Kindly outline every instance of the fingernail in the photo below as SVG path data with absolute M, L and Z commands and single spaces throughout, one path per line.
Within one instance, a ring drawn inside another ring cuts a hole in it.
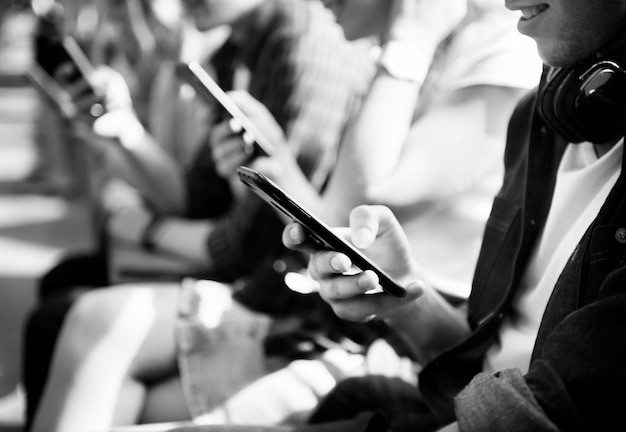
M 356 247 L 365 247 L 370 246 L 374 239 L 373 234 L 370 229 L 366 228 L 361 228 L 355 232 L 352 240 Z
M 350 268 L 351 264 L 349 260 L 345 255 L 339 254 L 335 254 L 331 259 L 330 263 L 332 268 L 337 271 L 342 272 L 346 271 Z
M 289 237 L 293 240 L 298 243 L 302 242 L 302 237 L 300 231 L 298 227 L 294 225 L 294 226 L 291 227 L 289 231 Z
M 357 283 L 359 287 L 365 289 L 369 289 L 374 288 L 375 285 L 370 275 L 366 272 L 365 272 L 358 278 Z
M 407 289 L 420 296 L 422 295 L 424 291 L 426 286 L 424 281 L 418 279 L 411 282 L 407 285 Z
M 236 119 L 233 118 L 229 120 L 228 124 L 230 129 L 232 133 L 238 133 L 242 130 L 242 126 L 241 125 Z

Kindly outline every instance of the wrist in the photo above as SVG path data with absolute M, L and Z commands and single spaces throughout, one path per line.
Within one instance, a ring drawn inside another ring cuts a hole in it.
M 145 133 L 145 129 L 133 111 L 124 122 L 124 126 L 118 138 L 123 147 L 130 149 L 135 147 L 143 141 Z

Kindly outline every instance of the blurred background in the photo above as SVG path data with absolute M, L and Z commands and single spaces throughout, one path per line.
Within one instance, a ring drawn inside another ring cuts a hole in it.
M 0 432 L 21 431 L 24 404 L 20 386 L 21 333 L 25 317 L 35 300 L 36 280 L 66 254 L 92 248 L 90 216 L 84 193 L 76 188 L 76 183 L 68 181 L 77 172 L 75 162 L 57 160 L 43 170 L 38 165 L 35 124 L 39 99 L 26 74 L 33 61 L 33 36 L 36 20 L 29 0 L 0 0 Z

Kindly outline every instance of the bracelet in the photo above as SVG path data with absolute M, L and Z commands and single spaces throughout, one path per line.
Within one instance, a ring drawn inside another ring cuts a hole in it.
M 150 221 L 146 226 L 143 232 L 140 240 L 140 244 L 143 249 L 151 252 L 156 249 L 156 240 L 155 235 L 157 231 L 161 226 L 165 222 L 161 215 L 155 214 Z

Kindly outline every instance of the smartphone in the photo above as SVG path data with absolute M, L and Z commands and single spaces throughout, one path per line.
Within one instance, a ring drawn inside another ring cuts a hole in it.
M 73 70 L 67 78 L 71 83 L 79 79 L 86 79 L 93 70 L 93 66 L 88 58 L 81 48 L 76 39 L 70 36 L 61 38 L 51 38 L 40 41 L 41 46 L 38 48 L 37 62 L 46 73 L 54 79 L 60 67 L 68 63 L 73 66 Z
M 237 168 L 237 173 L 241 181 L 249 187 L 258 195 L 276 209 L 302 225 L 316 242 L 323 248 L 340 252 L 349 257 L 353 264 L 361 270 L 373 270 L 379 278 L 380 284 L 384 291 L 396 297 L 404 297 L 407 293 L 405 289 L 392 279 L 389 275 L 353 246 L 337 235 L 322 221 L 313 215 L 268 178 L 257 171 L 244 166 Z
M 70 64 L 74 67 L 65 78 L 70 82 L 75 82 L 82 79 L 88 82 L 87 77 L 93 72 L 94 68 L 90 61 L 79 45 L 75 38 L 68 36 L 61 38 L 44 38 L 38 42 L 36 65 L 31 68 L 28 75 L 35 88 L 47 98 L 65 117 L 70 118 L 74 115 L 75 108 L 67 97 L 61 85 L 56 79 L 58 70 L 65 64 Z M 104 114 L 103 104 L 99 100 L 91 106 L 90 113 L 94 119 Z M 88 85 L 82 95 L 92 95 L 96 99 L 94 90 Z
M 180 63 L 177 66 L 177 73 L 187 84 L 191 85 L 198 94 L 209 104 L 218 102 L 229 115 L 238 121 L 244 131 L 249 133 L 254 140 L 253 155 L 260 156 L 271 156 L 274 152 L 273 146 L 261 133 L 258 129 L 244 113 L 239 108 L 210 75 L 196 62 Z
M 42 68 L 37 65 L 33 65 L 27 72 L 27 77 L 33 88 L 58 112 L 59 112 L 64 119 L 69 120 L 73 117 L 74 109 L 70 97 L 64 91 Z

